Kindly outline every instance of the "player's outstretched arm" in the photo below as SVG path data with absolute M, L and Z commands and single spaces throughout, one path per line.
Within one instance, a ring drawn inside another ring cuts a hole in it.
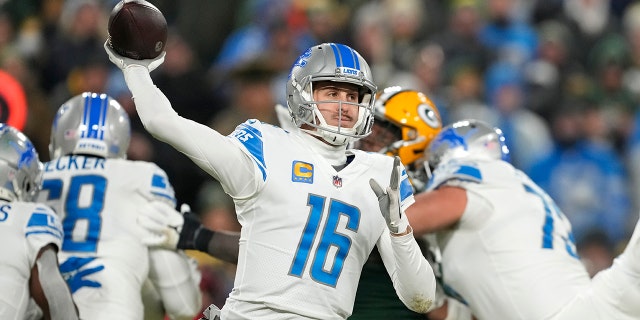
M 417 237 L 430 233 L 449 228 L 456 224 L 462 217 L 466 209 L 468 201 L 467 191 L 459 187 L 445 185 L 433 190 L 420 193 L 415 196 L 415 203 L 407 208 L 406 214 L 415 235 Z M 479 199 L 476 204 L 484 208 L 489 204 Z
M 49 244 L 40 250 L 36 259 L 36 264 L 32 267 L 29 285 L 31 296 L 41 309 L 46 319 L 79 319 L 77 309 L 72 299 L 71 293 L 58 268 L 57 249 L 53 244 Z
M 433 270 L 423 255 L 412 233 L 401 236 L 392 236 L 385 232 L 376 243 L 386 269 L 393 283 L 396 293 L 400 299 L 409 309 L 419 313 L 425 314 L 429 311 L 435 299 L 436 283 L 436 279 Z
M 189 158 L 202 169 L 224 185 L 229 194 L 233 196 L 245 197 L 255 191 L 255 178 L 258 174 L 253 161 L 230 137 L 226 137 L 209 127 L 192 120 L 179 116 L 173 109 L 169 100 L 154 84 L 149 73 L 151 66 L 162 62 L 161 56 L 151 61 L 147 60 L 133 60 L 120 56 L 105 45 L 105 49 L 112 62 L 125 61 L 121 63 L 114 63 L 123 70 L 127 85 L 132 93 L 137 111 L 146 130 L 156 138 L 169 144 Z

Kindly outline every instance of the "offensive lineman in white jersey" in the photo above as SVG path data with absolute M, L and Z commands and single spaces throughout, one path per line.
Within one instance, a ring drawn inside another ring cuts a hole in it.
M 362 267 L 373 247 L 377 244 L 400 299 L 412 310 L 424 312 L 430 307 L 435 291 L 435 277 L 427 261 L 423 258 L 403 212 L 413 201 L 412 190 L 399 159 L 347 149 L 347 144 L 369 134 L 373 118 L 371 113 L 376 89 L 367 63 L 357 52 L 345 45 L 326 43 L 309 48 L 294 64 L 287 84 L 288 106 L 298 128 L 290 131 L 254 120 L 248 120 L 226 137 L 212 129 L 177 115 L 164 95 L 154 85 L 149 73 L 162 62 L 163 56 L 155 60 L 134 60 L 118 56 L 105 42 L 105 48 L 112 62 L 121 68 L 135 100 L 137 110 L 146 129 L 157 138 L 172 145 L 220 182 L 235 202 L 238 219 L 242 226 L 238 264 L 234 287 L 222 310 L 222 319 L 345 319 L 351 314 L 356 289 Z M 387 183 L 391 186 L 384 191 L 376 181 Z
M 640 231 L 638 226 L 628 246 L 611 268 L 601 272 L 592 280 L 577 255 L 570 223 L 548 195 L 524 174 L 508 163 L 508 152 L 501 131 L 476 120 L 465 120 L 446 126 L 433 140 L 427 150 L 432 176 L 426 191 L 416 196 L 416 202 L 407 212 L 415 233 L 436 232 L 441 252 L 441 273 L 446 292 L 466 304 L 477 319 L 640 319 L 640 249 L 638 245 Z M 455 318 L 459 309 L 449 309 L 449 316 Z
M 175 206 L 174 192 L 164 171 L 153 163 L 125 160 L 130 137 L 130 127 L 128 115 L 116 101 L 105 94 L 85 92 L 72 98 L 60 106 L 54 120 L 49 148 L 52 161 L 45 164 L 43 187 L 39 200 L 52 206 L 62 219 L 64 238 L 59 256 L 62 269 L 83 319 L 143 319 L 143 307 L 141 292 L 142 284 L 147 278 L 153 282 L 161 295 L 167 314 L 172 318 L 192 319 L 201 308 L 201 295 L 199 289 L 200 274 L 188 257 L 181 252 L 159 249 L 149 249 L 141 242 L 136 221 L 141 212 L 155 209 L 148 204 L 160 201 L 171 207 Z
M 17 129 L 0 123 L 0 240 L 2 244 L 0 250 L 0 290 L 0 319 L 23 319 L 36 310 L 28 310 L 29 300 L 33 299 L 42 311 L 42 315 L 48 319 L 78 319 L 78 313 L 72 299 L 70 291 L 60 273 L 56 254 L 62 243 L 62 227 L 60 221 L 50 207 L 32 202 L 40 187 L 42 175 L 42 167 L 38 155 L 29 139 Z

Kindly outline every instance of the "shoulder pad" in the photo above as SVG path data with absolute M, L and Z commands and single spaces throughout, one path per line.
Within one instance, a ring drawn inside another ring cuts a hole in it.
M 60 249 L 63 237 L 63 228 L 60 220 L 51 208 L 41 205 L 37 205 L 32 207 L 27 206 L 26 209 L 31 209 L 30 216 L 25 229 L 25 237 L 32 248 L 33 252 L 37 252 L 48 243 L 53 243 Z
M 158 167 L 154 171 L 151 178 L 150 191 L 154 196 L 159 198 L 168 200 L 175 205 L 178 202 L 175 198 L 175 192 L 173 187 L 165 171 Z
M 482 182 L 482 173 L 477 163 L 472 161 L 454 161 L 456 160 L 441 164 L 439 168 L 435 170 L 433 175 L 425 189 L 428 191 L 435 189 L 449 180 L 460 180 L 478 183 Z
M 266 166 L 264 158 L 264 153 L 263 130 L 269 128 L 264 126 L 259 120 L 254 119 L 250 119 L 236 127 L 236 128 L 228 137 L 238 141 L 246 150 L 246 151 L 253 159 L 262 173 L 263 181 L 266 180 Z M 274 126 L 269 126 L 281 130 L 281 128 Z

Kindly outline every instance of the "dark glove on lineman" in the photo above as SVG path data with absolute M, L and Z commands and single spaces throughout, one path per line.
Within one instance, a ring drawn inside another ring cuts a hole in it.
M 201 223 L 198 215 L 190 211 L 190 207 L 185 213 L 184 206 L 182 207 L 184 221 L 180 235 L 177 245 L 177 249 L 190 250 L 197 250 L 196 241 L 197 237 L 200 232 L 204 227 Z

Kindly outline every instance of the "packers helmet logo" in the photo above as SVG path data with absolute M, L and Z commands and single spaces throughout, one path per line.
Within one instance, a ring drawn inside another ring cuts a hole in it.
M 442 125 L 438 114 L 434 109 L 433 107 L 428 104 L 420 104 L 418 107 L 418 114 L 423 121 L 432 128 L 436 129 L 437 128 L 441 128 Z

